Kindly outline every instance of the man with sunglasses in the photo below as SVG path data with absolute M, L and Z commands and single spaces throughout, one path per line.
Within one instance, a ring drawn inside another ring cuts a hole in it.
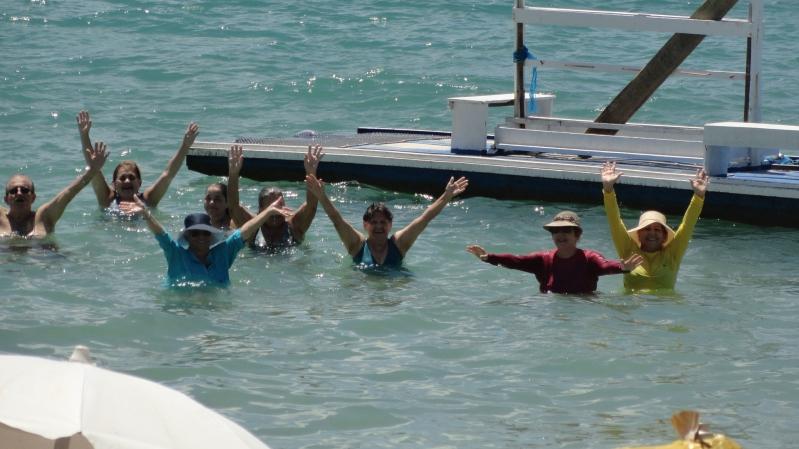
M 51 200 L 34 211 L 33 204 L 36 198 L 34 184 L 28 176 L 20 174 L 15 174 L 10 178 L 5 187 L 5 201 L 9 208 L 0 211 L 0 236 L 16 236 L 42 238 L 52 233 L 58 220 L 71 200 L 84 188 L 101 169 L 107 158 L 106 145 L 102 142 L 97 142 L 94 147 L 85 149 L 87 166 L 83 173 Z
M 551 222 L 542 227 L 551 233 L 555 249 L 522 255 L 502 254 L 491 254 L 478 245 L 468 245 L 466 250 L 485 262 L 534 274 L 538 280 L 540 292 L 545 293 L 587 294 L 596 291 L 599 276 L 628 272 L 640 264 L 644 258 L 634 255 L 623 261 L 608 261 L 598 252 L 578 248 L 577 245 L 582 233 L 579 216 L 572 211 L 564 211 L 557 214 Z

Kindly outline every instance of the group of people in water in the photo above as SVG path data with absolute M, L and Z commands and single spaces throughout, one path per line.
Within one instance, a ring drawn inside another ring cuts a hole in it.
M 167 284 L 230 284 L 228 272 L 239 252 L 247 245 L 255 245 L 260 230 L 263 247 L 276 248 L 298 245 L 303 241 L 320 204 L 333 224 L 340 239 L 354 263 L 363 266 L 400 267 L 405 256 L 424 229 L 445 207 L 448 202 L 466 190 L 469 183 L 465 177 L 450 178 L 441 195 L 408 225 L 392 234 L 393 214 L 384 203 L 372 203 L 363 215 L 363 233 L 345 219 L 327 196 L 324 183 L 316 174 L 324 152 L 319 145 L 311 145 L 304 157 L 306 200 L 296 211 L 287 207 L 282 192 L 276 188 L 263 188 L 258 197 L 258 213 L 248 210 L 239 201 L 239 179 L 243 161 L 243 147 L 231 145 L 228 161 L 228 184 L 214 183 L 205 190 L 204 213 L 192 213 L 185 217 L 184 226 L 177 238 L 173 238 L 151 213 L 164 196 L 199 132 L 198 124 L 189 123 L 180 146 L 156 181 L 142 192 L 142 178 L 138 164 L 129 160 L 119 162 L 108 184 L 101 170 L 109 156 L 104 142 L 92 142 L 90 136 L 92 122 L 88 112 L 82 110 L 76 117 L 86 166 L 78 177 L 50 201 L 34 210 L 36 195 L 32 179 L 22 174 L 14 174 L 6 184 L 5 201 L 8 208 L 0 208 L 0 236 L 40 238 L 51 234 L 69 202 L 91 182 L 99 207 L 126 215 L 143 217 L 163 251 L 167 262 Z M 628 230 L 621 219 L 614 188 L 622 174 L 612 161 L 601 168 L 604 204 L 612 239 L 620 260 L 608 260 L 597 252 L 577 247 L 583 231 L 579 216 L 571 211 L 560 212 L 543 228 L 551 233 L 555 249 L 520 255 L 489 253 L 479 245 L 470 245 L 465 249 L 482 261 L 535 274 L 541 292 L 590 294 L 596 290 L 599 276 L 623 273 L 625 289 L 637 291 L 674 288 L 681 261 L 702 208 L 709 180 L 704 170 L 698 170 L 691 182 L 694 194 L 679 227 L 673 231 L 662 212 L 644 211 L 637 226 Z

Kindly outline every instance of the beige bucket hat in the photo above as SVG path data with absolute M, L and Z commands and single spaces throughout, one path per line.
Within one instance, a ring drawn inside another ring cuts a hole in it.
M 641 245 L 638 235 L 638 231 L 653 223 L 657 223 L 663 226 L 667 234 L 666 239 L 663 245 L 664 247 L 670 243 L 674 239 L 675 231 L 670 227 L 667 224 L 665 215 L 657 211 L 646 211 L 640 215 L 638 226 L 627 231 L 632 240 L 640 247 Z
M 582 230 L 580 224 L 580 220 L 579 216 L 575 213 L 571 211 L 562 211 L 555 215 L 552 222 L 546 224 L 542 227 L 548 230 L 552 228 L 575 227 Z

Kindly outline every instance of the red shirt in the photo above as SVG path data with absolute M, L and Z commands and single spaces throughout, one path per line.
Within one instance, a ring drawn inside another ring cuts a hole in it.
M 525 255 L 499 254 L 488 254 L 486 262 L 493 264 L 534 274 L 539 282 L 541 292 L 568 293 L 591 293 L 596 290 L 599 276 L 603 275 L 623 273 L 623 267 L 620 262 L 606 260 L 600 253 L 590 250 L 577 249 L 576 253 L 572 257 L 564 259 L 556 256 L 557 249 L 546 251 L 536 252 Z

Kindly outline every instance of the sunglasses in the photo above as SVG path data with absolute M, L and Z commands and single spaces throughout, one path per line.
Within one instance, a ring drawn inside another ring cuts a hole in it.
M 123 182 L 133 182 L 137 180 L 138 179 L 136 175 L 130 174 L 123 174 L 117 178 L 118 181 Z
M 27 187 L 23 186 L 16 186 L 18 187 L 13 187 L 6 190 L 6 194 L 8 195 L 17 194 L 15 193 L 20 192 L 23 194 L 29 194 L 31 191 L 31 189 Z
M 185 233 L 190 237 L 206 236 L 205 237 L 211 236 L 211 232 L 203 230 L 190 230 Z
M 574 228 L 570 227 L 557 227 L 555 228 L 549 228 L 548 230 L 551 234 L 564 233 L 568 234 L 574 232 Z

